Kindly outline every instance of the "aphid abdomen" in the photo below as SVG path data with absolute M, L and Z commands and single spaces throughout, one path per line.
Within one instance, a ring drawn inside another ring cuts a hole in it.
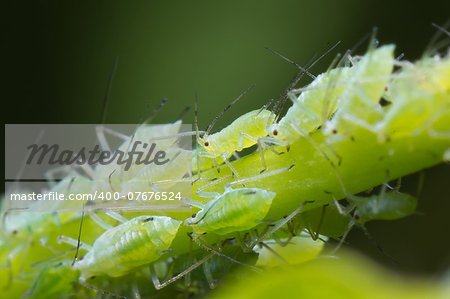
M 225 235 L 230 233 L 249 230 L 259 224 L 266 216 L 271 206 L 272 201 L 276 194 L 272 192 L 256 188 L 242 188 L 226 192 L 206 205 L 204 209 L 199 212 L 195 217 L 186 220 L 186 225 L 191 225 L 195 233 L 200 234 L 205 233 L 213 233 L 221 235 Z
M 348 127 L 355 124 L 361 125 L 360 119 L 364 119 L 365 126 L 373 125 L 381 119 L 383 114 L 379 101 L 384 93 L 390 79 L 394 64 L 394 45 L 387 45 L 379 48 L 370 50 L 354 65 L 351 77 L 345 85 L 345 91 L 342 95 L 336 113 L 331 121 L 327 125 L 327 133 L 337 130 L 341 132 L 348 130 Z
M 286 141 L 292 143 L 299 139 L 302 135 L 311 133 L 321 126 L 324 122 L 330 118 L 336 110 L 339 98 L 345 89 L 345 83 L 351 75 L 351 68 L 346 67 L 334 69 L 326 73 L 319 75 L 311 84 L 307 86 L 297 98 L 293 100 L 293 104 L 289 109 L 285 115 L 276 126 L 278 138 Z M 274 135 L 272 129 L 271 135 Z
M 430 114 L 436 114 L 436 118 L 443 117 L 450 111 L 450 56 L 442 59 L 434 57 L 426 59 L 413 65 L 405 66 L 402 72 L 393 79 L 390 87 L 392 95 L 396 100 L 389 107 L 389 109 L 383 120 L 378 123 L 377 128 L 378 130 L 388 136 L 401 136 L 405 134 L 409 135 L 414 127 L 417 134 L 422 130 L 427 129 L 425 121 L 430 118 Z M 401 113 L 402 117 L 398 117 Z
M 158 187 L 165 189 L 169 188 L 172 186 L 187 173 L 190 171 L 190 165 L 192 158 L 192 152 L 190 151 L 179 148 L 170 148 L 165 151 L 168 161 L 166 164 L 160 165 L 149 164 L 140 169 L 133 178 L 121 184 L 121 189 L 122 195 L 125 196 L 130 192 L 137 191 L 135 192 L 158 191 Z M 167 181 L 167 183 L 159 185 L 155 189 L 152 183 L 157 183 L 161 181 Z M 169 183 L 172 179 L 173 183 Z
M 108 230 L 96 239 L 92 249 L 87 253 L 83 259 L 75 263 L 74 268 L 82 271 L 82 277 L 86 278 L 100 274 L 116 277 L 124 275 L 131 271 L 135 268 L 152 262 L 161 257 L 163 251 L 168 250 L 172 242 L 175 237 L 181 222 L 165 216 L 139 216 Z
M 266 130 L 267 125 L 273 122 L 275 116 L 271 111 L 258 109 L 251 111 L 241 116 L 228 126 L 223 129 L 219 132 L 211 135 L 207 137 L 208 145 L 205 147 L 206 151 L 216 156 L 219 156 L 224 153 L 232 153 L 252 146 L 256 144 L 258 139 L 267 135 Z M 246 136 L 249 136 L 253 138 L 247 138 Z

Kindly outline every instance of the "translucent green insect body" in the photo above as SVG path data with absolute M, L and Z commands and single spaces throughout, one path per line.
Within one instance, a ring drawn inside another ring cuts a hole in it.
M 439 119 L 450 118 L 450 55 L 443 58 L 438 56 L 426 58 L 414 64 L 405 63 L 401 71 L 395 77 L 389 87 L 390 93 L 395 100 L 390 106 L 383 120 L 378 123 L 373 127 L 373 131 L 378 133 L 382 137 L 401 137 L 411 133 L 418 134 L 425 131 L 432 135 L 450 137 L 448 130 L 441 132 L 441 128 L 439 128 Z
M 220 235 L 225 235 L 234 232 L 246 231 L 261 223 L 267 214 L 272 204 L 272 201 L 276 194 L 272 192 L 257 188 L 238 188 L 240 189 L 229 190 L 210 201 L 196 214 L 191 218 L 186 219 L 185 224 L 191 227 L 198 236 L 204 233 L 212 233 Z
M 83 279 L 100 274 L 115 277 L 124 275 L 140 266 L 150 263 L 160 258 L 164 252 L 169 249 L 171 244 L 177 233 L 181 222 L 165 216 L 139 216 L 113 228 L 108 230 L 96 239 L 95 243 L 82 260 L 78 261 L 74 264 L 74 268 L 80 271 Z
M 390 191 L 388 192 L 383 192 L 379 195 L 375 195 L 368 197 L 357 198 L 351 201 L 355 204 L 355 213 L 360 223 L 364 223 L 371 220 L 390 220 L 399 219 L 410 215 L 414 213 L 416 209 L 417 202 L 416 198 L 408 194 L 395 191 Z
M 357 61 L 353 68 L 351 76 L 345 83 L 345 91 L 343 92 L 339 101 L 339 106 L 334 116 L 325 126 L 325 133 L 342 133 L 343 136 L 351 134 L 352 127 L 357 126 L 366 127 L 380 120 L 384 113 L 379 102 L 386 90 L 394 65 L 394 45 L 387 45 L 376 49 L 370 48 L 368 52 Z
M 152 165 L 142 168 L 126 181 L 121 184 L 120 189 L 123 196 L 126 196 L 128 192 L 136 192 L 155 191 L 168 190 L 176 184 L 177 180 L 181 180 L 185 175 L 189 173 L 192 159 L 192 152 L 190 151 L 173 147 L 165 151 L 167 159 L 170 160 L 164 166 L 154 166 Z
M 277 137 L 268 127 L 274 120 L 274 114 L 264 109 L 250 112 L 222 131 L 200 138 L 202 146 L 196 151 L 204 158 L 195 173 L 215 166 L 215 160 L 226 159 L 235 151 L 257 144 L 259 139 L 264 140 L 269 131 L 276 145 L 292 145 L 289 152 L 279 155 L 269 149 L 264 151 L 270 169 L 288 169 L 295 163 L 293 171 L 283 171 L 269 178 L 259 173 L 259 157 L 253 154 L 229 163 L 243 178 L 234 182 L 249 182 L 250 188 L 231 189 L 217 195 L 196 214 L 182 222 L 172 219 L 161 221 L 162 216 L 145 216 L 128 221 L 103 233 L 93 232 L 97 225 L 87 217 L 84 222 L 82 240 L 88 235 L 97 240 L 82 260 L 76 261 L 74 268 L 66 264 L 40 273 L 51 280 L 45 280 L 31 293 L 36 297 L 55 292 L 48 287 L 53 279 L 70 272 L 64 283 L 55 284 L 56 291 L 63 293 L 72 289 L 76 296 L 82 297 L 85 292 L 71 288 L 74 280 L 86 285 L 90 283 L 113 294 L 128 294 L 133 287 L 133 277 L 152 269 L 145 264 L 162 263 L 167 269 L 161 274 L 150 278 L 164 279 L 164 283 L 155 283 L 156 288 L 164 287 L 201 266 L 211 273 L 217 261 L 229 265 L 231 261 L 224 259 L 227 255 L 239 261 L 248 262 L 245 255 L 235 255 L 229 249 L 247 253 L 239 241 L 251 241 L 252 245 L 265 243 L 264 252 L 269 258 L 265 265 L 278 265 L 280 260 L 273 250 L 290 263 L 289 257 L 305 250 L 306 259 L 315 258 L 323 244 L 314 241 L 314 251 L 297 236 L 303 220 L 316 238 L 319 234 L 339 238 L 354 225 L 364 225 L 367 221 L 381 219 L 391 220 L 410 215 L 414 210 L 416 201 L 412 197 L 393 191 L 380 195 L 364 197 L 351 196 L 393 178 L 407 174 L 440 162 L 441 147 L 450 148 L 449 143 L 437 142 L 435 137 L 450 139 L 448 99 L 449 81 L 449 58 L 427 58 L 415 65 L 393 60 L 392 45 L 369 50 L 365 56 L 353 59 L 354 64 L 329 71 L 319 76 L 310 86 L 301 89 L 301 94 L 293 100 L 292 110 L 299 109 L 296 114 L 290 112 L 270 129 L 279 128 Z M 7 237 L 1 235 L 0 244 L 2 261 L 1 284 L 8 292 L 4 297 L 30 288 L 30 281 L 22 278 L 37 275 L 38 271 L 30 266 L 26 272 L 19 264 L 26 250 L 14 250 L 20 242 L 10 242 L 13 229 L 11 225 Z M 92 189 L 134 190 L 144 187 L 131 184 L 142 179 L 146 188 L 155 179 L 166 179 L 161 174 L 152 175 L 137 167 L 126 173 L 120 168 L 105 169 L 97 168 L 96 179 L 104 185 L 95 186 L 96 182 L 90 182 Z M 53 218 L 35 219 L 30 218 L 19 234 L 32 236 L 36 248 L 40 246 L 41 237 L 56 239 L 63 226 L 66 235 L 67 223 Z M 343 163 L 334 168 L 349 192 L 345 192 L 334 175 L 330 175 L 330 165 L 318 151 L 330 147 L 343 157 Z M 43 251 L 30 250 L 33 260 L 24 258 L 26 263 L 48 258 L 65 259 L 73 254 L 57 247 L 42 248 L 48 252 L 38 257 Z M 214 180 L 210 190 L 223 190 L 223 186 L 234 180 L 227 172 L 219 174 L 214 170 L 205 172 L 204 178 Z M 311 200 L 312 210 L 302 211 L 289 223 L 283 222 L 300 203 Z M 203 285 L 189 284 L 189 276 L 185 281 L 185 297 L 206 292 Z M 340 206 L 333 204 L 334 194 L 337 199 L 349 196 L 347 213 L 339 213 Z M 155 293 L 147 274 L 145 284 L 139 284 L 139 291 Z M 85 189 L 68 179 L 59 187 L 80 190 Z M 279 228 L 278 223 L 283 225 L 276 233 L 257 236 L 263 229 Z M 194 247 L 186 234 L 190 231 L 200 250 Z M 399 64 L 403 69 L 391 75 L 393 63 Z M 423 118 L 413 106 L 416 102 L 425 113 Z M 208 284 L 212 285 L 216 282 L 204 270 Z M 384 97 L 391 103 L 385 107 L 378 102 Z M 200 180 L 193 185 L 193 191 L 204 186 Z M 167 168 L 168 174 L 181 175 L 177 170 Z M 283 248 L 283 240 L 286 236 L 293 239 Z M 423 133 L 426 138 L 415 139 L 416 133 Z M 269 218 L 272 225 L 258 225 Z M 11 268 L 4 257 L 9 256 L 13 262 Z M 175 135 L 179 133 L 173 124 L 169 124 Z M 329 204 L 324 217 L 322 204 Z M 188 217 L 187 213 L 180 212 L 180 220 Z M 165 259 L 164 253 L 172 249 L 170 257 Z M 319 146 L 314 147 L 304 139 L 309 139 Z M 96 274 L 98 280 L 86 281 Z M 55 265 L 44 260 L 41 265 Z M 215 278 L 223 277 L 218 270 Z M 287 258 L 283 257 L 283 252 L 289 252 Z M 212 253 L 204 254 L 208 247 Z M 259 177 L 251 181 L 246 179 Z
M 155 143 L 157 151 L 177 148 L 176 143 L 182 123 L 178 121 L 171 124 L 149 125 L 145 124 L 138 126 L 133 135 L 129 136 L 117 133 L 112 133 L 124 142 L 116 149 L 127 153 L 133 148 L 137 151 L 144 152 L 148 151 L 152 143 Z M 98 165 L 90 174 L 95 184 L 94 186 L 95 190 L 114 191 L 120 191 L 121 184 L 135 178 L 140 173 L 145 173 L 144 168 L 152 168 L 154 169 L 162 167 L 156 167 L 152 164 L 148 165 L 141 163 L 132 163 L 130 168 L 125 170 L 123 165 L 119 165 L 116 163 L 110 163 L 106 165 Z M 111 150 L 109 145 L 104 135 L 98 134 L 99 142 L 103 149 Z
M 258 139 L 267 135 L 265 128 L 267 124 L 274 120 L 275 116 L 272 112 L 263 109 L 261 110 L 253 110 L 241 116 L 219 132 L 209 135 L 204 135 L 198 139 L 199 144 L 204 147 L 205 151 L 213 157 L 225 156 L 228 157 L 235 151 L 239 151 L 252 146 L 256 144 Z
M 274 141 L 274 143 L 289 144 L 294 142 L 303 136 L 317 129 L 326 121 L 330 118 L 337 108 L 338 100 L 343 92 L 347 81 L 352 73 L 352 69 L 348 67 L 343 67 L 331 70 L 316 77 L 314 81 L 304 89 L 297 98 L 293 93 L 288 93 L 294 104 L 289 109 L 284 117 L 276 124 L 271 125 L 268 130 Z
M 293 103 L 283 118 L 278 123 L 267 128 L 271 137 L 268 140 L 275 144 L 284 145 L 290 144 L 323 126 L 325 127 L 325 132 L 337 133 L 339 126 L 345 130 L 345 123 L 359 121 L 352 118 L 356 115 L 367 115 L 369 110 L 372 113 L 382 114 L 378 102 L 385 89 L 393 67 L 393 46 L 384 46 L 377 49 L 370 48 L 368 53 L 359 59 L 349 58 L 354 65 L 347 67 L 338 67 L 316 77 L 313 82 L 306 87 L 299 89 L 300 94 L 297 98 L 293 91 L 287 92 Z

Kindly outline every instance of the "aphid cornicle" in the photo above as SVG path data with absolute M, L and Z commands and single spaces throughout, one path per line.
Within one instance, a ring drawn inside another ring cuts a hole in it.
M 101 274 L 116 277 L 124 275 L 143 265 L 148 264 L 160 258 L 164 252 L 170 248 L 172 242 L 175 237 L 182 222 L 165 216 L 139 216 L 108 230 L 96 239 L 92 247 L 82 260 L 76 261 L 73 267 L 81 272 L 81 279 L 86 279 L 92 276 Z
M 257 188 L 240 188 L 238 189 L 230 189 L 209 202 L 197 213 L 191 218 L 185 219 L 185 225 L 192 227 L 195 234 L 200 235 L 204 233 L 212 233 L 220 235 L 225 235 L 234 232 L 239 232 L 248 230 L 259 224 L 266 216 L 277 193 Z

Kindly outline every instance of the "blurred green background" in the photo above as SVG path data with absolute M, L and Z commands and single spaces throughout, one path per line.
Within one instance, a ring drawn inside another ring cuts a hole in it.
M 100 123 L 103 109 L 103 100 L 109 75 L 118 56 L 118 67 L 113 82 L 106 118 L 106 123 L 137 123 L 144 119 L 163 97 L 170 99 L 154 122 L 171 122 L 187 105 L 193 105 L 195 92 L 199 95 L 199 120 L 201 129 L 247 86 L 256 82 L 256 87 L 221 119 L 216 129 L 224 126 L 241 114 L 261 106 L 270 99 L 278 96 L 296 72 L 295 68 L 270 53 L 264 47 L 273 48 L 299 63 L 304 64 L 336 42 L 342 41 L 338 49 L 313 68 L 313 74 L 324 71 L 336 53 L 352 47 L 376 26 L 379 30 L 378 37 L 381 43 L 396 43 L 396 54 L 404 53 L 407 59 L 418 59 L 435 31 L 431 23 L 443 24 L 449 18 L 450 6 L 448 1 L 424 1 L 420 3 L 385 1 L 254 1 L 3 1 L 3 67 L 4 81 L 2 114 L 6 123 Z M 402 271 L 437 275 L 450 267 L 450 241 L 448 237 L 450 204 L 449 193 L 450 169 L 447 164 L 425 171 L 425 183 L 417 215 L 401 221 L 370 223 L 368 228 L 374 239 L 392 259 L 385 256 L 361 233 L 356 230 L 349 236 L 348 243 L 392 268 Z M 416 192 L 418 175 L 405 178 L 404 187 L 412 193 Z M 192 124 L 193 115 L 192 110 L 183 120 Z M 360 54 L 366 48 L 364 43 L 359 49 Z

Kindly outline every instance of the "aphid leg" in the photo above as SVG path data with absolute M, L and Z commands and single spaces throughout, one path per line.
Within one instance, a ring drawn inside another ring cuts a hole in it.
M 261 242 L 265 239 L 267 238 L 286 224 L 293 218 L 302 211 L 304 207 L 308 202 L 304 202 L 296 209 L 289 215 L 279 221 L 278 222 L 278 223 L 271 227 L 262 235 L 257 239 L 250 245 L 252 249 L 256 244 L 257 244 Z
M 6 264 L 5 266 L 1 266 L 1 268 L 6 268 L 8 272 L 7 275 L 7 279 L 3 285 L 2 283 L 2 289 L 6 290 L 10 288 L 12 286 L 14 279 L 14 273 L 12 264 L 11 260 L 15 257 L 11 256 L 14 255 L 18 253 L 17 250 L 17 246 L 13 251 L 8 254 L 6 258 Z
M 438 139 L 446 139 L 450 140 L 450 132 L 439 131 L 433 130 L 435 129 L 430 129 L 429 132 L 430 137 Z
M 200 168 L 199 158 L 202 157 L 206 158 L 211 159 L 213 166 L 214 167 L 211 167 L 216 169 L 218 173 L 220 173 L 220 169 L 219 165 L 217 161 L 217 157 L 211 154 L 206 152 L 201 152 L 203 153 L 198 153 L 197 160 L 197 166 L 199 170 Z M 231 156 L 227 153 L 225 153 L 221 156 L 221 157 L 227 165 L 233 171 L 234 167 L 228 165 L 232 165 L 231 164 L 228 160 L 228 157 Z M 226 158 L 223 158 L 222 156 L 226 156 Z
M 133 283 L 132 286 L 132 293 L 134 298 L 136 299 L 140 299 L 142 298 L 137 284 L 135 283 Z
M 211 247 L 205 244 L 200 238 L 200 236 L 194 235 L 189 235 L 196 245 L 203 249 L 216 255 L 224 258 L 230 261 L 235 263 L 249 268 L 257 272 L 261 272 L 261 269 L 260 269 L 256 267 L 239 261 L 230 257 Z
M 112 136 L 120 139 L 124 141 L 125 141 L 131 138 L 129 136 L 119 132 L 113 130 L 102 125 L 96 127 L 96 134 L 101 148 L 105 151 L 111 151 L 110 145 L 109 144 L 106 138 L 106 134 L 108 134 Z
M 211 290 L 215 288 L 217 284 L 212 275 L 209 263 L 209 261 L 208 260 L 203 263 L 203 271 L 206 279 Z
M 60 181 L 60 176 L 57 175 L 59 174 L 63 176 L 63 177 L 67 177 L 68 175 L 73 174 L 73 167 L 66 165 L 64 166 L 63 166 L 52 168 L 46 171 L 44 175 L 50 187 L 51 188 L 58 184 L 59 179 Z
M 263 169 L 259 172 L 262 173 L 267 170 L 267 167 L 265 159 L 264 150 L 264 142 L 260 139 L 262 138 L 256 138 L 244 132 L 240 132 L 241 136 L 239 139 L 239 143 L 238 148 L 242 148 L 243 138 L 246 138 L 256 143 L 258 147 L 258 151 L 260 155 L 261 163 L 263 167 Z
M 320 236 L 320 231 L 322 227 L 323 222 L 325 218 L 326 209 L 328 205 L 323 205 L 321 210 L 321 214 L 319 220 L 319 222 L 316 229 L 315 228 L 315 232 L 311 230 L 311 228 L 310 227 L 306 228 L 307 231 L 313 240 L 316 241 Z
M 110 210 L 111 211 L 105 211 L 105 214 L 121 223 L 123 223 L 129 220 L 127 219 L 120 214 Z
M 289 264 L 287 260 L 284 258 L 267 244 L 264 242 L 260 242 L 259 245 L 265 248 L 270 252 L 278 259 L 279 259 L 281 263 L 286 265 Z M 287 242 L 281 246 L 285 246 L 289 243 Z
M 260 144 L 264 144 L 264 147 L 269 149 L 270 150 L 274 153 L 278 155 L 280 155 L 284 153 L 282 152 L 278 152 L 270 146 L 267 146 L 267 144 L 271 145 L 275 145 L 283 147 L 286 147 L 286 152 L 289 152 L 290 148 L 290 146 L 288 142 L 287 141 L 276 138 L 270 136 L 266 136 L 261 138 L 260 137 L 259 142 Z
M 158 276 L 157 276 L 153 266 L 150 268 L 152 279 L 152 281 L 156 290 L 159 290 L 174 282 L 183 277 L 194 270 L 200 266 L 209 259 L 215 255 L 211 253 L 204 257 L 200 260 L 196 262 L 180 273 L 162 283 L 159 280 Z
M 339 201 L 334 198 L 333 197 L 333 202 L 335 205 L 339 214 L 344 215 L 342 216 L 347 216 L 355 209 L 355 205 L 352 203 L 348 206 L 346 207 L 340 204 Z M 352 196 L 349 197 L 353 200 L 354 200 L 358 197 L 352 195 Z
M 344 234 L 341 238 L 338 244 L 333 250 L 331 254 L 331 255 L 335 255 L 336 252 L 341 248 L 345 241 L 348 235 L 352 229 L 355 224 L 353 217 L 352 218 L 350 222 L 349 222 L 347 231 Z
M 226 175 L 228 176 L 223 176 L 223 177 L 212 180 L 211 182 L 200 187 L 196 190 L 196 194 L 200 196 L 201 192 L 205 192 L 203 191 L 214 186 L 220 184 L 224 181 L 228 180 L 234 176 L 230 175 Z M 213 193 L 215 196 L 213 197 L 215 197 L 220 194 L 216 192 L 212 193 L 211 192 L 211 196 L 205 196 L 208 198 L 214 198 L 212 197 Z
M 81 279 L 79 282 L 81 286 L 94 291 L 103 295 L 105 295 L 109 298 L 114 298 L 129 299 L 128 297 L 109 291 L 99 288 L 90 284 L 88 284 L 84 281 L 81 281 Z
M 244 183 L 248 182 L 261 180 L 268 177 L 279 174 L 285 172 L 290 171 L 295 165 L 296 164 L 292 164 L 291 166 L 275 170 L 267 172 L 254 176 L 246 178 L 242 178 L 242 179 L 231 182 L 228 184 L 227 184 L 226 188 L 230 188 L 235 185 Z
M 59 237 L 58 235 L 57 241 L 59 244 L 64 243 L 65 243 L 72 246 L 77 247 L 86 251 L 88 251 L 92 250 L 92 246 L 89 245 L 83 242 L 79 242 L 79 244 L 78 245 L 78 240 L 67 236 L 61 235 Z
M 105 221 L 96 214 L 95 211 L 89 210 L 88 209 L 87 213 L 92 220 L 93 221 L 99 226 L 104 229 L 107 230 L 112 228 L 113 226 Z
M 201 187 L 196 191 L 196 195 L 197 195 L 203 198 L 217 198 L 220 194 L 221 193 L 215 192 L 213 192 L 201 191 L 205 189 Z
M 363 119 L 357 117 L 357 116 L 350 114 L 347 114 L 343 115 L 343 118 L 348 121 L 355 125 L 365 129 L 370 132 L 374 133 L 378 133 L 375 127 Z
M 331 167 L 345 196 L 351 197 L 349 196 L 351 196 L 347 191 L 340 175 L 336 165 L 325 151 L 322 149 L 320 147 L 309 135 L 299 128 L 295 124 L 291 124 L 292 128 L 295 130 L 305 138 L 305 140 L 309 142 L 317 151 L 321 153 L 324 158 L 328 161 Z M 338 163 L 340 163 L 340 157 L 338 156 L 337 155 Z
M 225 153 L 221 155 L 221 157 L 224 161 L 225 163 L 230 169 L 234 176 L 238 179 L 240 179 L 240 176 L 234 167 L 231 163 L 228 158 L 230 155 L 229 153 Z M 244 186 L 246 185 L 242 184 L 243 187 L 246 187 Z

